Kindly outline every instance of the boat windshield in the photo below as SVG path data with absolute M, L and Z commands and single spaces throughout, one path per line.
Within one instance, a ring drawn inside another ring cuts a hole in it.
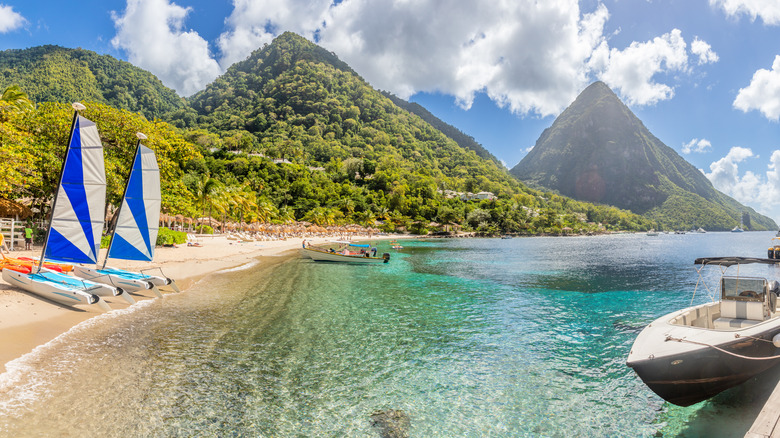
M 745 301 L 762 301 L 765 295 L 767 282 L 764 278 L 736 277 L 722 277 L 722 299 L 728 300 Z

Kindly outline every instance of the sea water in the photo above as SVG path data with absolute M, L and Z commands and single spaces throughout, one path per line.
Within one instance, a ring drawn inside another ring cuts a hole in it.
M 734 255 L 764 257 L 772 233 L 711 233 L 649 236 L 637 234 L 584 237 L 492 239 L 437 239 L 402 242 L 403 250 L 391 250 L 388 242 L 380 242 L 380 252 L 392 252 L 390 264 L 365 266 L 319 263 L 296 257 L 263 259 L 258 263 L 208 276 L 187 291 L 94 318 L 6 366 L 9 371 L 0 376 L 0 436 L 167 436 L 374 437 L 383 432 L 369 421 L 375 411 L 401 410 L 409 422 L 410 437 L 623 436 L 743 436 L 780 376 L 775 370 L 690 408 L 671 406 L 650 391 L 624 362 L 638 331 L 662 314 L 712 299 L 699 280 L 692 261 L 697 257 Z M 777 278 L 780 272 L 761 266 L 755 274 Z M 717 282 L 719 271 L 703 276 L 710 288 Z

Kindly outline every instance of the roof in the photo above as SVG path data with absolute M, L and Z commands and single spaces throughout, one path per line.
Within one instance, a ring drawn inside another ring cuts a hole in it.
M 743 264 L 780 264 L 780 259 L 757 258 L 749 257 L 741 257 L 734 256 L 730 257 L 717 257 L 697 258 L 694 263 L 700 265 L 714 265 L 730 267 L 728 266 Z
M 27 207 L 23 205 L 7 199 L 0 198 L 0 217 L 13 217 L 17 216 L 21 219 L 25 219 L 32 216 L 32 211 Z

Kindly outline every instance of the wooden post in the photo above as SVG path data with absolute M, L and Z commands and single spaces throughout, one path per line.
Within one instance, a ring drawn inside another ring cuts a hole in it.
M 15 230 L 15 220 L 11 218 L 11 229 L 9 251 L 14 251 Z

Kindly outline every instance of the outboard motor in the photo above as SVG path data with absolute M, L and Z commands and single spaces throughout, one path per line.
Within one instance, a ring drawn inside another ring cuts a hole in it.
M 390 253 L 383 253 L 382 257 L 384 261 L 384 263 L 388 263 L 390 258 Z
M 770 292 L 778 296 L 780 296 L 780 283 L 777 282 L 779 281 L 772 280 L 770 282 L 769 280 L 767 287 L 769 291 Z
M 776 258 L 775 257 L 775 252 L 773 247 L 769 247 L 771 248 L 768 248 L 767 258 L 772 259 Z

